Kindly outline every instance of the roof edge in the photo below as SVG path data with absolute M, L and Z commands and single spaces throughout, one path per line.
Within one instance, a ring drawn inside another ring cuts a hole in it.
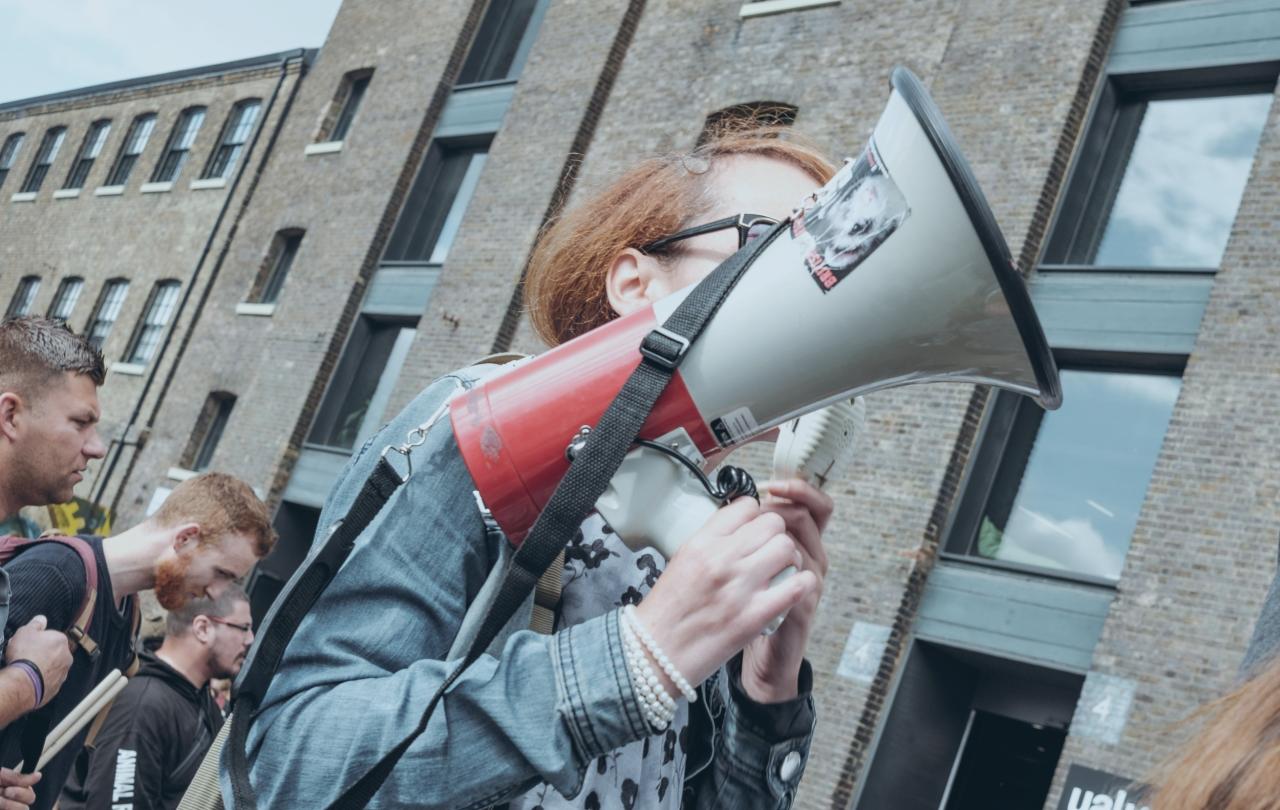
M 0 103 L 0 112 L 7 112 L 54 103 L 125 90 L 148 87 L 180 82 L 199 77 L 214 76 L 259 68 L 298 58 L 309 65 L 315 58 L 319 48 L 296 48 L 289 50 L 231 61 L 147 76 L 116 81 Z

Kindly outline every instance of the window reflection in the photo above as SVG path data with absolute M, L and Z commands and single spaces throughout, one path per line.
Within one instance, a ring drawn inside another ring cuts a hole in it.
M 1270 107 L 1271 94 L 1149 101 L 1093 263 L 1097 265 L 1125 267 L 1191 267 L 1214 268 L 1219 266 Z
M 1180 387 L 1180 378 L 1167 375 L 1065 370 L 1061 372 L 1065 403 L 1060 410 L 1042 415 L 1037 431 L 1034 422 L 1014 430 L 972 551 L 987 558 L 1117 580 Z

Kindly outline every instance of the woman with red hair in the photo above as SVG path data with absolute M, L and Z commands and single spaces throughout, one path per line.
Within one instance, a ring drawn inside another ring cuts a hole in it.
M 567 543 L 558 627 L 550 637 L 522 629 L 516 623 L 448 691 L 427 728 L 394 767 L 370 806 L 574 808 L 786 807 L 795 795 L 815 723 L 811 673 L 804 657 L 827 567 L 821 536 L 833 509 L 830 497 L 802 481 L 767 484 L 763 504 L 744 497 L 719 510 L 669 561 L 652 550 L 634 553 L 595 515 Z M 486 533 L 473 499 L 474 486 L 443 419 L 414 451 L 413 474 L 356 542 L 355 549 L 298 630 L 248 735 L 252 778 L 261 806 L 328 806 L 414 727 L 422 708 L 450 669 L 444 658 L 489 571 L 506 559 L 505 539 Z M 553 223 L 541 236 L 525 286 L 530 319 L 549 344 L 559 344 L 698 281 L 827 180 L 834 169 L 816 150 L 772 132 L 727 133 L 688 153 L 645 161 Z M 319 522 L 321 536 L 344 514 L 386 445 L 398 443 L 454 393 L 485 373 L 471 368 L 433 383 L 358 454 L 335 487 Z M 799 572 L 773 588 L 770 581 L 789 565 Z M 761 632 L 783 612 L 788 617 L 774 634 Z

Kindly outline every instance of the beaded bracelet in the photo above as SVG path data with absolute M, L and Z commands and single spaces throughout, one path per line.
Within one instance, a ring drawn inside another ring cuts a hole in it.
M 9 666 L 16 667 L 23 670 L 28 676 L 31 681 L 35 695 L 35 707 L 39 707 L 43 703 L 44 684 L 42 672 L 35 663 L 27 659 L 18 659 L 9 663 Z
M 686 678 L 682 675 L 661 649 L 648 631 L 641 623 L 635 611 L 634 605 L 628 605 L 624 608 L 623 616 L 653 658 L 689 702 L 694 703 L 697 699 L 697 693 Z
M 674 718 L 676 709 L 675 703 L 659 680 L 640 642 L 625 621 L 621 625 L 624 653 L 635 690 L 639 707 L 648 727 L 655 733 L 665 731 Z

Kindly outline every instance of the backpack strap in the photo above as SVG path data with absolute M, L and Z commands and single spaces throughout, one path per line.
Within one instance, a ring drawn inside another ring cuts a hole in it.
M 70 628 L 65 633 L 92 658 L 96 658 L 99 653 L 98 645 L 88 633 L 96 604 L 99 582 L 96 554 L 88 541 L 84 537 L 63 535 L 55 530 L 48 530 L 37 538 L 17 540 L 10 542 L 8 548 L 10 560 L 19 553 L 39 544 L 48 543 L 58 543 L 71 549 L 77 553 L 85 569 L 86 585 L 84 598 Z

